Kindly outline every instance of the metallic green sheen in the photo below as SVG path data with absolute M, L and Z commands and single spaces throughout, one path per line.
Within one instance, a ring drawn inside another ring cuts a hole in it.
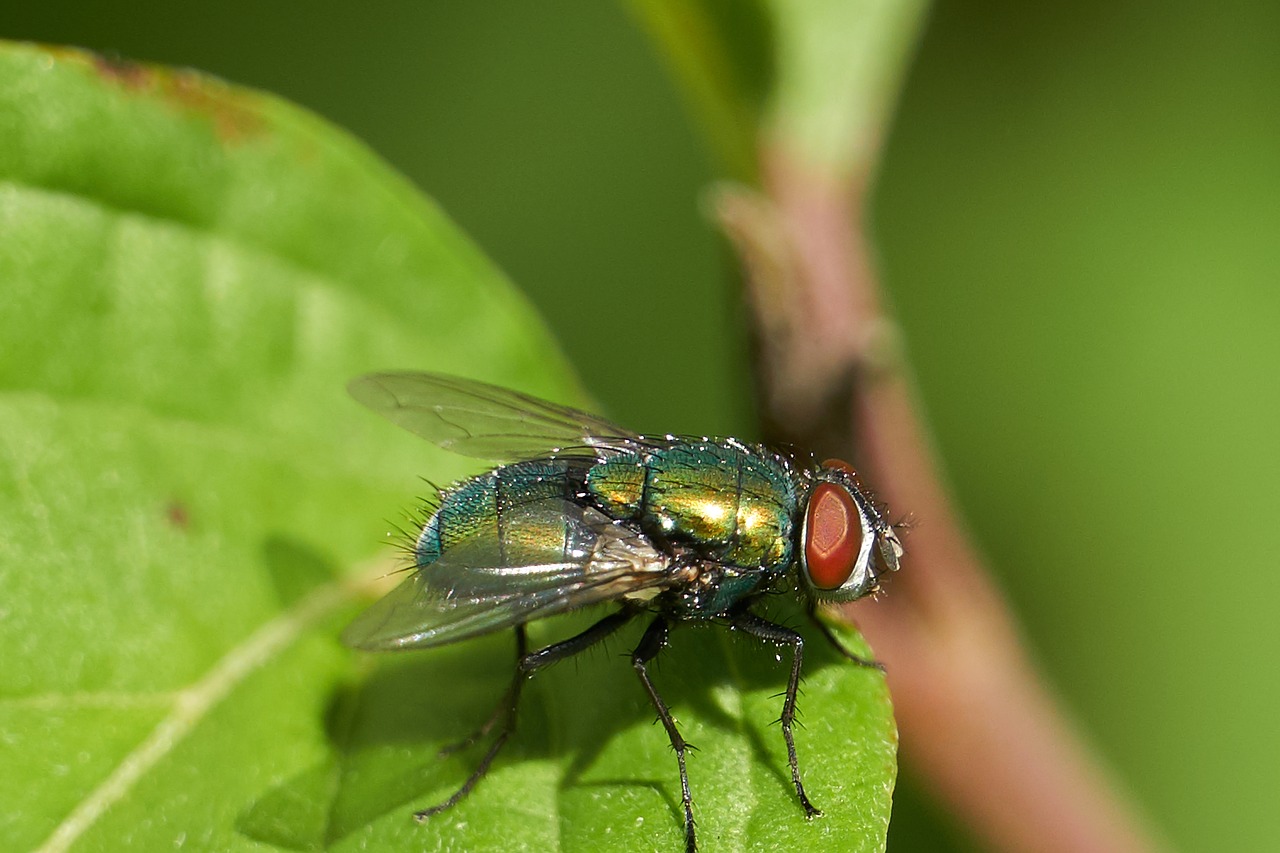
M 648 469 L 642 456 L 635 454 L 626 454 L 600 462 L 592 467 L 586 478 L 587 489 L 595 499 L 612 517 L 622 520 L 634 520 L 640 516 L 648 474 Z
M 793 521 L 799 501 L 795 474 L 787 460 L 765 449 L 726 441 L 676 442 L 667 447 L 624 453 L 595 465 L 587 475 L 586 486 L 591 495 L 610 516 L 623 520 L 638 520 L 647 535 L 674 545 L 688 544 L 710 549 L 718 561 L 742 567 L 783 572 L 792 560 L 794 532 Z
M 763 578 L 758 574 L 744 574 L 736 577 L 726 577 L 716 588 L 714 596 L 705 608 L 708 612 L 717 613 L 727 610 L 730 606 L 754 592 Z
M 563 555 L 566 541 L 566 526 L 563 521 L 547 522 L 540 517 L 538 523 L 515 523 L 509 518 L 516 507 L 548 498 L 571 496 L 570 463 L 560 460 L 537 460 L 502 467 L 464 482 L 458 487 L 442 494 L 439 507 L 425 526 L 416 544 L 416 563 L 421 568 L 435 562 L 441 554 L 467 542 L 485 538 L 502 543 L 506 564 L 514 565 L 558 559 Z

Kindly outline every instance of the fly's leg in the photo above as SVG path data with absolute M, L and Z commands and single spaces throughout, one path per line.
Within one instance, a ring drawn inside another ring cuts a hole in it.
M 646 666 L 667 644 L 670 625 L 661 617 L 657 617 L 649 626 L 632 655 L 632 663 L 669 737 L 670 742 L 677 756 L 680 776 L 685 825 L 685 844 L 687 853 L 696 853 L 695 827 L 685 754 L 692 746 L 687 744 L 678 730 L 675 721 L 668 708 L 657 692 L 648 674 Z
M 524 683 L 538 670 L 579 653 L 596 644 L 621 627 L 634 616 L 634 611 L 627 609 L 606 616 L 578 635 L 522 656 L 519 660 L 510 686 L 504 697 L 503 711 L 481 729 L 492 729 L 499 715 L 504 721 L 496 737 L 473 772 L 454 794 L 439 804 L 415 813 L 415 819 L 422 821 L 450 808 L 467 796 L 488 771 L 497 754 L 515 730 L 518 705 Z
M 751 613 L 745 612 L 733 617 L 730 622 L 731 629 L 739 630 L 777 646 L 790 646 L 792 650 L 792 664 L 783 707 L 779 721 L 783 730 L 791 773 L 798 798 L 809 819 L 820 815 L 821 811 L 812 805 L 805 792 L 799 771 L 792 729 L 795 717 L 797 696 L 802 665 L 804 639 L 800 634 L 788 628 L 768 621 Z
M 525 625 L 521 624 L 514 629 L 516 638 L 516 677 L 501 698 L 488 719 L 476 730 L 461 740 L 444 746 L 437 755 L 442 759 L 456 752 L 469 748 L 489 733 L 512 705 L 512 690 L 518 690 L 520 680 L 519 675 L 521 663 L 528 653 L 527 633 Z
M 882 673 L 886 672 L 885 666 L 880 662 L 853 654 L 845 648 L 828 625 L 819 617 L 815 606 L 811 605 L 807 612 L 811 622 L 831 645 L 837 649 L 843 657 L 862 667 L 876 669 Z

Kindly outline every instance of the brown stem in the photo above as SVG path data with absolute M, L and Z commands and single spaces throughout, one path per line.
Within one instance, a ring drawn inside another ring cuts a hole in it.
M 849 607 L 887 668 L 901 733 L 904 759 L 971 830 L 994 849 L 1014 851 L 1144 851 L 1156 845 L 1031 665 L 1014 619 L 975 550 L 944 488 L 891 325 L 885 318 L 862 226 L 863 188 L 805 171 L 777 145 L 762 155 L 766 199 L 741 189 L 722 189 L 715 198 L 715 214 L 741 254 L 757 325 L 757 376 L 770 439 L 856 460 L 866 479 L 895 512 L 909 512 L 915 523 L 906 539 L 907 558 L 883 598 Z

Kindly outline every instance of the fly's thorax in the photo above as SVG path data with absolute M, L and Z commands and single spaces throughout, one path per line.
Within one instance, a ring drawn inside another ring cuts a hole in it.
M 595 464 L 586 476 L 586 488 L 596 501 L 614 518 L 638 521 L 648 534 L 673 545 L 694 546 L 704 555 L 727 564 L 782 571 L 791 561 L 798 502 L 797 481 L 788 461 L 772 453 L 730 440 L 672 440 L 668 446 L 615 456 Z
M 637 453 L 628 453 L 611 457 L 597 463 L 587 472 L 585 484 L 587 491 L 615 518 L 622 520 L 633 520 L 640 515 L 645 494 L 648 470 L 644 457 Z

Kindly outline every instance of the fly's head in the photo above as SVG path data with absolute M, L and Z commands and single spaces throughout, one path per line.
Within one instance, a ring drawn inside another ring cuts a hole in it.
M 861 488 L 853 468 L 841 460 L 827 460 L 813 473 L 813 486 L 806 500 L 799 552 L 801 579 L 811 594 L 820 599 L 835 602 L 851 601 L 875 591 L 882 576 L 899 568 L 903 547 L 893 528 Z

